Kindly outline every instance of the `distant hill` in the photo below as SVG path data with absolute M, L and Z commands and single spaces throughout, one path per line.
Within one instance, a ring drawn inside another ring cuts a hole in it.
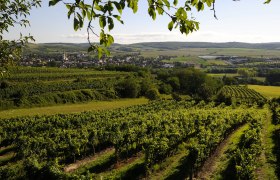
M 250 43 L 232 42 L 222 43 L 200 42 L 145 42 L 147 43 L 123 44 L 113 44 L 110 48 L 111 51 L 132 51 L 153 50 L 151 49 L 160 50 L 173 50 L 189 48 L 235 48 L 258 49 L 280 50 L 280 43 Z M 87 52 L 87 48 L 89 47 L 88 43 L 77 43 L 79 44 L 71 43 L 44 43 L 40 44 L 30 44 L 25 48 L 24 52 L 28 54 L 32 53 L 40 53 L 47 54 L 67 52 Z
M 193 48 L 240 48 L 259 49 L 280 49 L 280 42 L 278 43 L 250 43 L 232 42 L 222 43 L 202 42 L 149 42 L 145 43 L 139 43 L 128 45 L 129 46 L 140 48 L 145 48 L 150 47 L 148 48 L 165 49 L 174 49 Z

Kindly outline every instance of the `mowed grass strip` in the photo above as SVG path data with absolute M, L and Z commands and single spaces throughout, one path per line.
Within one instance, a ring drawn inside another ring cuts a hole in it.
M 244 131 L 250 128 L 248 124 L 244 125 L 239 128 L 224 141 L 224 144 L 220 151 L 220 154 L 212 164 L 212 168 L 208 175 L 209 177 L 209 179 L 222 179 L 225 177 L 223 177 L 227 168 L 230 162 L 230 158 L 232 154 L 232 153 L 237 147 L 241 137 L 243 135 Z
M 280 86 L 269 86 L 253 85 L 248 85 L 248 88 L 250 88 L 269 98 L 280 97 Z
M 224 77 L 222 76 L 233 77 L 238 76 L 238 74 L 234 73 L 221 73 L 217 74 L 213 73 L 207 73 L 209 76 L 214 77 Z
M 138 98 L 136 99 L 124 99 L 109 101 L 96 101 L 87 103 L 79 104 L 74 104 L 62 105 L 46 107 L 29 108 L 23 109 L 16 109 L 10 110 L 0 111 L 0 118 L 10 118 L 24 116 L 45 115 L 51 115 L 63 113 L 77 113 L 85 111 L 100 110 L 106 110 L 119 108 L 131 106 L 136 105 L 144 104 L 148 103 L 148 99 L 144 98 Z

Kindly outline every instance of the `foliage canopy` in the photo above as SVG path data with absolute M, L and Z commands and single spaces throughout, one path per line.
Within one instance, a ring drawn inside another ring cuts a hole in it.
M 30 15 L 30 10 L 34 7 L 39 7 L 41 4 L 41 0 L 0 0 L 0 72 L 3 76 L 3 72 L 2 67 L 11 64 L 19 59 L 21 55 L 21 49 L 24 44 L 29 40 L 34 40 L 32 36 L 22 36 L 20 33 L 20 38 L 17 40 L 8 41 L 10 40 L 4 40 L 3 37 L 4 32 L 8 32 L 10 27 L 14 27 L 16 25 L 20 25 L 21 27 L 25 27 L 29 26 L 29 22 L 27 18 L 28 15 Z

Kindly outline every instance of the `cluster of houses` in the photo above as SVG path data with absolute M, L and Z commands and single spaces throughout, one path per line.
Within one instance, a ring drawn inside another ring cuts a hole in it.
M 183 63 L 174 63 L 170 62 L 170 63 L 163 62 L 163 60 L 169 60 L 175 56 L 165 56 L 161 55 L 155 58 L 149 57 L 143 57 L 138 54 L 118 55 L 110 57 L 104 57 L 100 59 L 94 58 L 87 54 L 79 53 L 67 53 L 65 52 L 62 54 L 38 55 L 34 54 L 30 55 L 26 55 L 21 59 L 20 65 L 25 66 L 30 66 L 39 67 L 46 66 L 66 68 L 75 67 L 92 67 L 96 66 L 117 65 L 121 65 L 128 64 L 135 65 L 141 67 L 165 68 L 172 68 L 176 66 L 185 67 L 193 67 L 195 64 Z

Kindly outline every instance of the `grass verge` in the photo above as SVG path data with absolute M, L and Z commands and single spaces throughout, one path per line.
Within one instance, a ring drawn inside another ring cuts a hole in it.
M 87 103 L 79 104 L 74 104 L 62 105 L 46 107 L 42 107 L 23 109 L 19 109 L 0 111 L 0 118 L 10 118 L 22 116 L 46 115 L 52 115 L 62 113 L 77 113 L 85 111 L 99 110 L 103 110 L 114 109 L 119 108 L 148 103 L 148 100 L 144 98 L 139 98 L 135 99 L 122 99 L 110 101 L 96 101 Z

